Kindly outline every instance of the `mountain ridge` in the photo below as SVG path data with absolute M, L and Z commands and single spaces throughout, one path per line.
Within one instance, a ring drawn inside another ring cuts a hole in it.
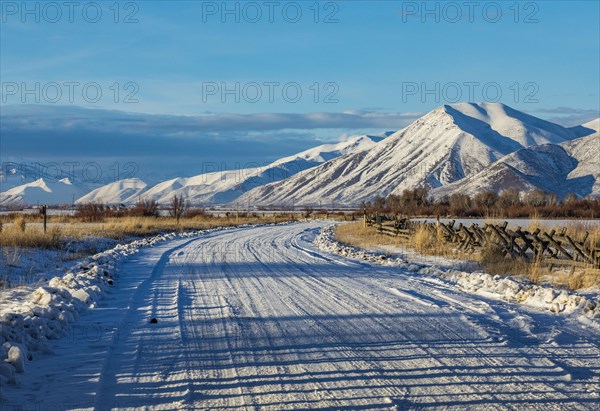
M 78 197 L 77 203 L 132 204 L 141 199 L 154 200 L 166 206 L 175 194 L 182 196 L 192 205 L 235 205 L 239 203 L 262 206 L 312 205 L 334 203 L 355 206 L 379 196 L 399 194 L 406 189 L 426 187 L 434 199 L 458 193 L 474 194 L 479 191 L 502 191 L 510 186 L 525 191 L 540 189 L 563 196 L 570 191 L 580 196 L 600 195 L 600 154 L 600 118 L 575 127 L 567 128 L 527 114 L 500 103 L 460 103 L 439 106 L 400 130 L 379 135 L 354 136 L 338 143 L 325 144 L 276 160 L 265 166 L 200 174 L 189 177 L 177 177 L 151 185 L 139 178 L 124 179 L 101 186 Z M 62 182 L 47 182 L 42 179 L 0 193 L 0 206 L 35 200 L 59 201 L 70 204 L 76 188 Z
M 461 103 L 438 107 L 405 128 L 395 133 L 366 152 L 340 157 L 315 168 L 309 175 L 291 177 L 285 180 L 259 187 L 244 195 L 241 199 L 257 205 L 283 205 L 293 199 L 297 204 L 317 204 L 322 202 L 355 205 L 378 196 L 401 193 L 404 189 L 423 187 L 432 190 L 451 184 L 480 172 L 505 156 L 533 144 L 557 144 L 577 138 L 578 134 L 574 131 L 518 111 L 499 103 Z

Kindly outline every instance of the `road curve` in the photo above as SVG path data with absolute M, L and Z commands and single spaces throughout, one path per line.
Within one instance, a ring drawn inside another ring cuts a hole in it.
M 538 409 L 543 410 L 596 409 L 599 398 L 600 350 L 597 335 L 565 318 L 462 292 L 441 280 L 347 259 L 319 251 L 310 243 L 324 223 L 316 222 L 217 231 L 202 237 L 174 241 L 140 252 L 120 265 L 117 286 L 99 307 L 82 316 L 68 337 L 53 342 L 54 353 L 38 360 L 22 385 L 8 392 L 9 403 L 28 409 L 38 402 L 61 409 L 240 409 L 244 410 L 319 409 Z

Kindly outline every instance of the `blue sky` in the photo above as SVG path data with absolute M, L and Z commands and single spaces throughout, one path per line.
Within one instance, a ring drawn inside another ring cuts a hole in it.
M 123 2 L 81 2 L 72 11 L 60 1 L 57 8 L 38 2 L 2 2 L 0 65 L 3 105 L 21 105 L 35 116 L 37 103 L 68 109 L 79 106 L 140 113 L 194 116 L 218 115 L 227 123 L 229 114 L 264 115 L 271 113 L 302 114 L 293 133 L 273 115 L 273 125 L 235 138 L 262 141 L 271 140 L 282 146 L 282 155 L 343 135 L 396 129 L 439 105 L 459 101 L 499 101 L 526 112 L 569 125 L 599 116 L 600 18 L 599 1 L 479 2 L 471 10 L 466 2 L 349 1 L 345 2 L 248 2 L 157 1 Z M 305 121 L 307 113 L 343 113 L 353 118 L 346 123 L 343 115 L 333 124 L 329 115 L 312 114 L 311 121 Z M 15 151 L 7 153 L 1 155 L 31 157 L 41 153 Z M 40 90 L 24 95 L 24 88 L 34 89 L 37 82 Z M 440 93 L 422 93 L 437 88 Z M 267 159 L 280 155 L 272 152 Z

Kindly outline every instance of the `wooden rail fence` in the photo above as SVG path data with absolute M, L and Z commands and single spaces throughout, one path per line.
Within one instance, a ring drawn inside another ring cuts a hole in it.
M 590 237 L 588 231 L 578 238 L 567 232 L 567 228 L 547 231 L 538 228 L 533 231 L 525 230 L 520 227 L 508 228 L 508 221 L 501 224 L 491 224 L 487 223 L 481 226 L 476 223 L 466 226 L 453 220 L 447 223 L 438 221 L 434 223 L 414 222 L 405 217 L 377 214 L 368 216 L 364 214 L 364 225 L 376 227 L 378 232 L 382 234 L 397 237 L 410 238 L 419 226 L 431 231 L 433 235 L 448 243 L 454 243 L 458 251 L 473 252 L 486 246 L 493 245 L 499 249 L 503 255 L 516 259 L 521 259 L 539 261 L 552 265 L 563 265 L 570 266 L 573 270 L 577 267 L 600 273 L 600 244 L 596 244 Z

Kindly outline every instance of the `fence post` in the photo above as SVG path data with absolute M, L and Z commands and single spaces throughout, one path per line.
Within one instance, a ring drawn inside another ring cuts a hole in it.
M 40 208 L 40 214 L 44 215 L 43 216 L 43 224 L 44 234 L 46 234 L 47 230 L 47 207 L 46 205 L 42 205 Z

